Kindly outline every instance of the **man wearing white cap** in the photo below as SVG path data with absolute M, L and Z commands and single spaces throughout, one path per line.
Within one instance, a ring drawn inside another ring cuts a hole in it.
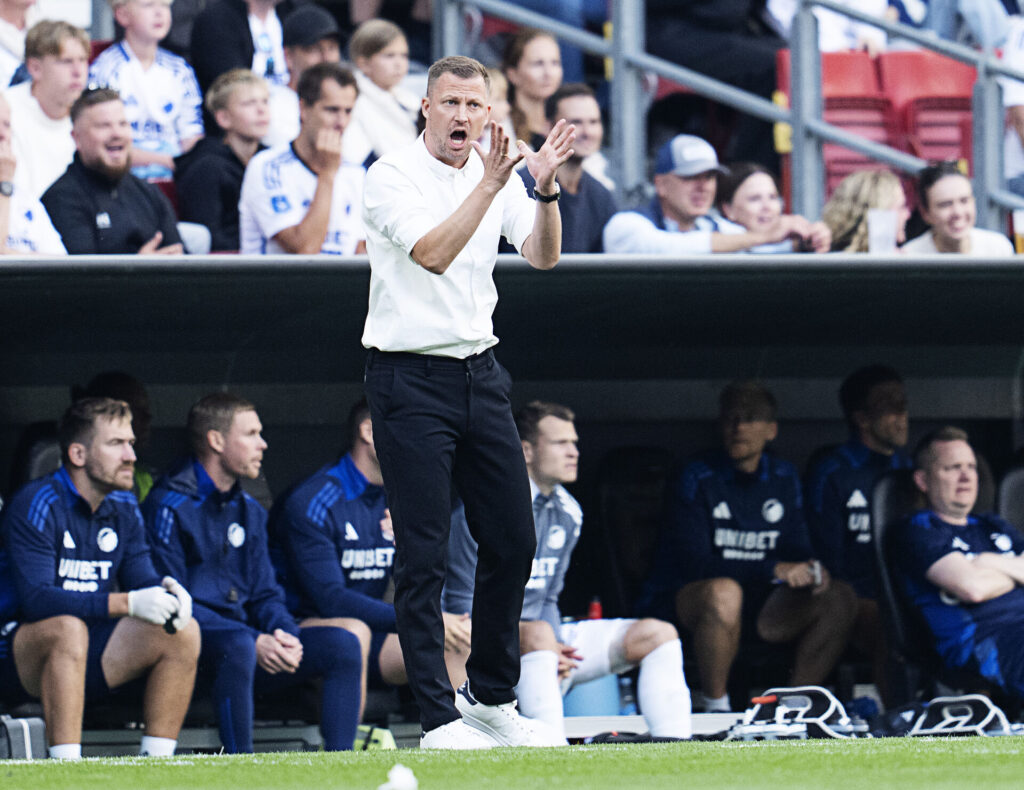
M 780 242 L 796 234 L 797 224 L 807 222 L 801 218 L 785 215 L 770 231 L 750 231 L 711 212 L 717 189 L 716 174 L 729 172 L 719 162 L 714 148 L 702 138 L 691 135 L 677 135 L 659 149 L 655 162 L 654 184 L 656 195 L 649 206 L 617 213 L 606 224 L 603 235 L 605 253 L 669 254 L 685 255 L 740 252 L 762 245 Z

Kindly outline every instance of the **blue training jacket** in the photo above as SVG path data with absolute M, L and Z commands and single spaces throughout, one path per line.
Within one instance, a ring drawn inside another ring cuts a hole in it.
M 276 582 L 268 553 L 266 525 L 267 515 L 263 507 L 236 484 L 226 493 L 219 492 L 199 462 L 190 457 L 168 475 L 160 479 L 145 500 L 143 508 L 149 538 L 157 567 L 182 582 L 193 596 L 194 616 L 203 630 L 234 627 L 241 623 L 250 627 L 254 634 L 271 633 L 278 628 L 297 636 L 299 631 L 298 625 L 286 608 L 283 591 Z
M 131 492 L 116 491 L 107 495 L 95 513 L 78 492 L 63 467 L 54 473 L 30 482 L 18 491 L 4 511 L 0 529 L 1 543 L 0 574 L 0 622 L 16 619 L 32 622 L 59 615 L 73 615 L 83 619 L 108 619 L 108 595 L 113 592 L 126 591 L 159 584 L 161 578 L 155 569 L 146 543 L 143 522 L 135 496 Z
M 359 619 L 376 632 L 396 631 L 394 606 L 382 600 L 392 577 L 395 548 L 393 535 L 384 535 L 381 525 L 387 506 L 384 488 L 369 483 L 347 453 L 335 464 L 323 467 L 310 477 L 295 485 L 285 497 L 282 505 L 274 507 L 271 516 L 271 556 L 279 582 L 285 589 L 289 608 L 299 617 L 349 617 Z

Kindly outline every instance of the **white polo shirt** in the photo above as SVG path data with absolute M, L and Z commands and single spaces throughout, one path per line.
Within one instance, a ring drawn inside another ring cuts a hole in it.
M 32 253 L 44 255 L 57 255 L 62 256 L 67 254 L 60 235 L 54 227 L 45 209 L 39 200 L 20 196 L 16 190 L 10 199 L 10 209 L 8 227 L 7 247 L 13 253 Z
M 534 225 L 537 205 L 529 198 L 519 174 L 514 173 L 493 200 L 476 231 L 442 275 L 433 274 L 412 261 L 411 252 L 416 243 L 455 212 L 481 180 L 484 172 L 483 161 L 474 151 L 461 169 L 448 166 L 429 154 L 422 135 L 413 143 L 382 157 L 369 168 L 364 191 L 363 214 L 371 272 L 368 313 L 362 340 L 364 347 L 462 358 L 477 354 L 498 343 L 491 322 L 498 295 L 492 276 L 501 234 L 520 252 Z
M 299 224 L 305 218 L 316 189 L 317 177 L 295 153 L 289 143 L 257 153 L 247 165 L 241 188 L 239 207 L 240 231 L 240 253 L 245 254 L 288 254 L 273 238 L 282 230 Z M 357 244 L 365 238 L 360 208 L 365 172 L 362 167 L 343 163 L 335 177 L 327 232 L 320 252 L 324 254 L 355 255 Z
M 975 227 L 970 229 L 971 249 L 970 255 L 976 257 L 1009 257 L 1015 254 L 1013 246 L 1007 237 L 1001 233 Z M 929 230 L 922 235 L 904 244 L 900 249 L 904 253 L 914 255 L 930 255 L 939 254 L 934 240 L 933 231 Z

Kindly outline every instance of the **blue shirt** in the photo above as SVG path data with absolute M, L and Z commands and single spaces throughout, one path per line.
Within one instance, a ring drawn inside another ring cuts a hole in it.
M 240 623 L 249 626 L 255 635 L 273 632 L 278 627 L 296 636 L 300 628 L 285 606 L 283 591 L 276 582 L 268 553 L 265 510 L 236 483 L 227 493 L 219 491 L 200 463 L 189 458 L 174 471 L 157 482 L 143 504 L 145 520 L 157 567 L 182 582 L 191 593 L 194 603 L 194 616 L 203 630 L 236 627 Z
M 289 608 L 300 617 L 350 617 L 359 619 L 377 632 L 395 632 L 394 606 L 381 600 L 387 591 L 392 575 L 395 548 L 393 534 L 384 535 L 381 525 L 387 506 L 384 488 L 369 483 L 347 453 L 335 465 L 324 467 L 289 491 L 281 508 L 275 507 L 271 517 L 272 557 L 279 581 L 286 590 Z
M 954 552 L 960 552 L 969 558 L 981 553 L 1019 554 L 1024 551 L 1024 541 L 1016 530 L 1000 518 L 994 515 L 970 516 L 965 526 L 952 525 L 930 511 L 919 511 L 899 524 L 893 536 L 892 554 L 905 592 L 909 600 L 921 613 L 935 638 L 937 651 L 950 666 L 959 667 L 967 664 L 974 656 L 985 673 L 986 656 L 993 654 L 992 641 L 1002 635 L 1016 635 L 1014 641 L 1024 646 L 1024 588 L 1018 586 L 1001 596 L 976 604 L 963 603 L 926 578 L 927 571 L 938 560 Z
M 834 577 L 849 582 L 860 598 L 877 598 L 877 565 L 872 537 L 871 510 L 870 504 L 874 485 L 881 476 L 890 471 L 911 468 L 910 458 L 902 450 L 888 456 L 872 451 L 859 441 L 851 439 L 823 458 L 810 473 L 806 489 L 807 516 L 811 540 L 819 557 Z
M 160 578 L 152 562 L 137 501 L 132 492 L 114 491 L 106 496 L 95 513 L 76 489 L 64 467 L 54 473 L 30 482 L 17 493 L 5 509 L 0 530 L 5 558 L 0 567 L 7 566 L 6 578 L 0 581 L 7 594 L 0 594 L 0 605 L 7 601 L 2 620 L 20 618 L 32 622 L 59 615 L 73 615 L 83 619 L 108 619 L 108 595 L 113 592 L 131 590 L 160 584 Z

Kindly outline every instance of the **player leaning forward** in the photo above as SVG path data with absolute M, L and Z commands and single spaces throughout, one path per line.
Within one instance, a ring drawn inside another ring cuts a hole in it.
M 421 711 L 424 748 L 485 748 L 495 745 L 553 745 L 559 742 L 546 727 L 517 715 L 513 690 L 519 678 L 518 622 L 535 547 L 529 483 L 509 401 L 510 376 L 495 359 L 491 314 L 498 298 L 492 276 L 499 234 L 505 236 L 535 268 L 549 269 L 558 262 L 561 239 L 555 172 L 570 157 L 575 128 L 560 120 L 536 153 L 520 142 L 517 152 L 502 129 L 489 120 L 488 76 L 482 64 L 469 58 L 454 55 L 432 64 L 422 105 L 426 131 L 413 144 L 380 158 L 367 172 L 363 211 L 371 270 L 369 310 L 362 342 L 369 349 L 365 381 L 376 445 L 396 533 L 395 600 L 397 627 L 411 688 Z M 467 666 L 468 682 L 453 696 L 444 661 L 444 633 L 440 602 L 450 518 L 453 479 L 464 501 L 470 530 L 479 547 L 471 653 Z M 514 167 L 523 158 L 536 183 L 536 201 L 530 200 Z M 487 153 L 476 143 L 488 125 L 491 145 Z

